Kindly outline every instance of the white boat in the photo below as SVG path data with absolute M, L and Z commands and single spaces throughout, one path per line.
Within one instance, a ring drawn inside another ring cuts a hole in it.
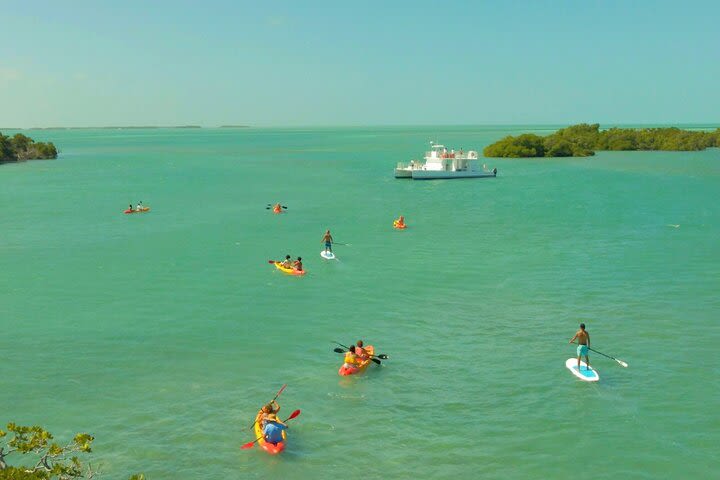
M 431 150 L 425 153 L 424 162 L 412 160 L 408 163 L 399 162 L 395 170 L 395 178 L 408 178 L 416 180 L 435 179 L 470 178 L 496 177 L 498 169 L 489 170 L 484 164 L 481 169 L 477 167 L 478 153 L 472 150 L 465 152 L 461 149 L 457 151 L 453 149 L 449 150 L 443 145 L 430 142 Z

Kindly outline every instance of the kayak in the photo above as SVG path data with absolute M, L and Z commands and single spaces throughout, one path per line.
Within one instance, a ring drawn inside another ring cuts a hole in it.
M 274 264 L 276 268 L 284 273 L 291 275 L 302 276 L 300 275 L 305 275 L 306 271 L 304 270 L 297 270 L 293 268 L 288 268 L 283 266 L 281 262 L 276 261 Z
M 149 211 L 150 209 L 150 207 L 144 207 L 140 210 L 126 209 L 123 213 L 127 214 L 140 213 L 144 213 Z
M 344 363 L 340 368 L 338 372 L 340 376 L 346 376 L 354 374 L 361 373 L 366 370 L 372 361 L 369 357 L 367 360 L 358 366 L 346 367 Z M 364 347 L 368 355 L 372 356 L 374 353 L 374 347 L 369 345 Z
M 599 381 L 599 376 L 598 372 L 591 367 L 588 367 L 586 363 L 583 361 L 580 362 L 580 369 L 578 370 L 577 358 L 569 358 L 566 362 L 566 366 L 575 376 L 584 381 L 590 382 L 594 382 Z
M 261 448 L 271 455 L 275 455 L 281 453 L 285 448 L 286 441 L 287 437 L 285 429 L 282 431 L 282 435 L 283 441 L 276 444 L 273 444 L 265 441 L 265 437 L 261 427 L 259 423 L 255 422 L 254 425 L 255 438 L 259 438 L 258 443 Z
M 406 229 L 408 225 L 404 224 L 400 224 L 396 219 L 394 222 L 393 220 L 393 227 L 397 229 Z
M 328 260 L 331 260 L 336 258 L 333 252 L 327 252 L 323 250 L 323 251 L 320 252 L 320 256 Z

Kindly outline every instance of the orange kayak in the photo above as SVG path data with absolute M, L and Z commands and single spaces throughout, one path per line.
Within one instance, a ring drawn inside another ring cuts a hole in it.
M 369 356 L 368 359 L 357 366 L 350 366 L 348 367 L 344 364 L 341 366 L 338 372 L 340 376 L 346 376 L 359 373 L 365 371 L 372 361 L 370 358 L 374 353 L 374 347 L 370 345 L 363 347 Z

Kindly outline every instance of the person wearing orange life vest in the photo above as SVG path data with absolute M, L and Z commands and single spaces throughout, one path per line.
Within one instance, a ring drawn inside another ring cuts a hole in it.
M 273 212 L 276 213 L 281 213 L 282 209 L 281 210 L 281 205 L 278 203 L 273 206 Z
M 355 352 L 356 356 L 361 363 L 368 360 L 369 356 L 367 352 L 364 348 L 363 346 L 364 344 L 362 340 L 358 340 L 356 343 L 355 348 Z
M 404 216 L 400 215 L 398 219 L 394 221 L 394 226 L 401 228 L 405 226 L 404 220 Z
M 347 369 L 348 368 L 359 368 L 360 362 L 356 354 L 356 350 L 354 345 L 350 345 L 349 350 L 345 354 L 343 367 Z

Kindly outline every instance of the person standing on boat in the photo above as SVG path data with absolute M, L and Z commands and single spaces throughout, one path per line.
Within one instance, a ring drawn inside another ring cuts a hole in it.
M 324 242 L 325 246 L 325 252 L 332 252 L 332 245 L 334 241 L 331 234 L 329 229 L 328 229 L 323 236 L 321 243 Z
M 580 369 L 581 356 L 585 356 L 587 368 L 589 371 L 590 366 L 588 350 L 590 346 L 590 338 L 589 333 L 584 329 L 586 328 L 584 323 L 581 323 L 579 327 L 580 328 L 576 333 L 570 340 L 569 343 L 573 343 L 577 339 L 578 343 L 577 352 L 578 372 Z

